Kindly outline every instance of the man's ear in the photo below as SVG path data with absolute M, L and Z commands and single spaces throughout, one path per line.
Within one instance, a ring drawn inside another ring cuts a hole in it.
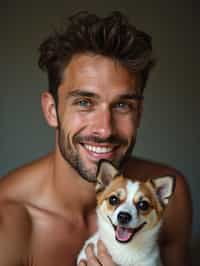
M 56 108 L 56 104 L 54 99 L 52 95 L 48 91 L 44 91 L 41 96 L 41 104 L 44 116 L 49 126 L 57 128 L 56 127 L 58 126 L 58 122 Z

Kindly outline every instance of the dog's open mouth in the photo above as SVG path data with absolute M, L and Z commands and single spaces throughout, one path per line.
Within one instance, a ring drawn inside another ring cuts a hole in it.
M 133 228 L 123 227 L 119 225 L 115 226 L 115 237 L 117 241 L 122 243 L 126 243 L 132 240 L 132 239 L 137 232 L 143 228 L 143 226 L 147 223 L 142 223 L 141 225 L 136 228 Z
M 145 226 L 146 222 L 143 222 L 142 224 L 135 228 L 125 227 L 118 224 L 119 225 L 114 225 L 111 220 L 109 216 L 109 219 L 115 231 L 115 237 L 118 242 L 123 243 L 127 243 L 132 240 L 132 239 L 137 232 L 139 231 Z

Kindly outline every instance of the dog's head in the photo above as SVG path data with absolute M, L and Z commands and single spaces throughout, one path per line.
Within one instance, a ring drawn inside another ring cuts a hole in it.
M 175 177 L 168 176 L 151 179 L 145 182 L 131 180 L 123 177 L 112 164 L 104 160 L 100 162 L 97 177 L 97 184 L 96 188 L 97 194 L 97 212 L 102 224 L 102 222 L 111 228 L 110 229 L 114 232 L 116 240 L 122 243 L 126 243 L 132 240 L 134 236 L 138 236 L 143 232 L 152 231 L 160 225 L 165 207 L 166 207 L 173 193 L 175 185 Z

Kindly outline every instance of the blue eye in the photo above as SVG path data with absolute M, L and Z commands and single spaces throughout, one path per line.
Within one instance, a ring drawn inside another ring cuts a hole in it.
M 91 105 L 90 101 L 86 100 L 81 100 L 78 102 L 79 106 L 84 107 L 89 107 Z
M 114 108 L 119 112 L 127 114 L 125 113 L 131 113 L 137 111 L 137 103 L 133 101 L 120 101 L 116 103 L 115 102 Z
M 84 98 L 78 98 L 80 99 L 75 99 L 75 102 L 74 100 L 73 105 L 77 106 L 79 108 L 84 109 L 82 110 L 86 109 L 86 110 L 92 107 L 92 101 L 88 99 Z
M 119 102 L 121 103 L 117 103 L 116 106 L 118 108 L 125 108 L 129 107 L 128 103 L 127 103 Z
M 114 108 L 121 112 L 128 112 L 132 110 L 131 104 L 126 102 L 119 102 L 115 104 Z

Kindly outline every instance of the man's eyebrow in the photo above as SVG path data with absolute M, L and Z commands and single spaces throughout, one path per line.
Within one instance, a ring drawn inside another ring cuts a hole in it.
M 128 100 L 143 100 L 144 98 L 144 96 L 139 94 L 133 93 L 129 94 L 131 93 L 129 93 L 125 94 L 119 95 L 119 99 Z
M 79 90 L 74 90 L 68 93 L 67 94 L 65 98 L 67 99 L 71 97 L 86 97 L 98 99 L 101 97 L 99 95 L 93 92 L 82 89 L 77 89 Z M 117 99 L 124 100 L 143 100 L 144 96 L 136 93 L 126 93 L 117 96 Z
M 99 95 L 98 95 L 95 93 L 85 90 L 74 90 L 70 92 L 66 95 L 65 99 L 66 98 L 73 97 L 85 97 L 96 98 L 100 98 Z

